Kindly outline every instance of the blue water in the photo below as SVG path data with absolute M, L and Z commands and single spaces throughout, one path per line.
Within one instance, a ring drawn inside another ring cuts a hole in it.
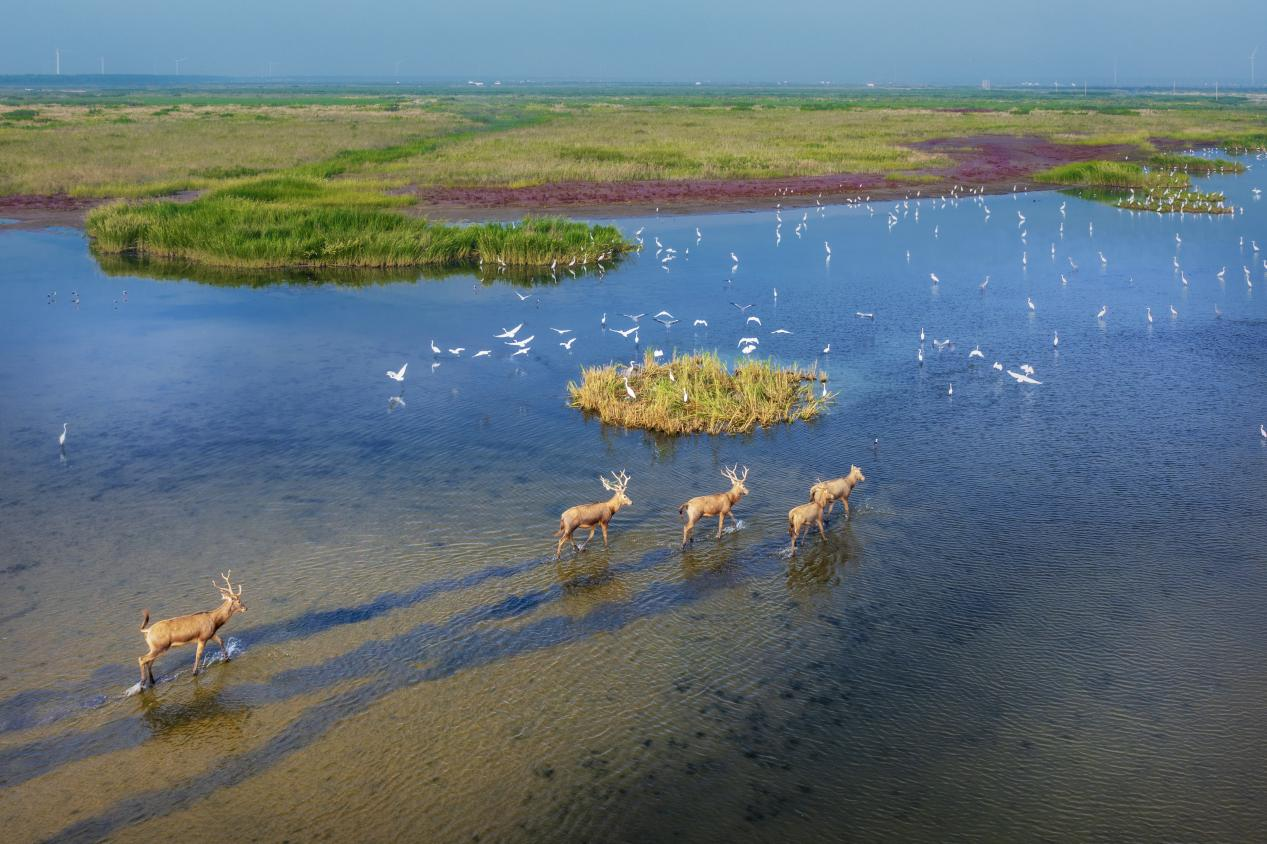
M 1056 193 L 796 208 L 759 212 L 616 220 L 628 234 L 643 226 L 646 251 L 605 272 L 529 286 L 466 274 L 403 280 L 345 277 L 338 283 L 98 264 L 78 230 L 2 231 L 0 240 L 0 816 L 18 840 L 168 835 L 202 822 L 235 837 L 382 838 L 422 830 L 432 840 L 976 838 L 1260 839 L 1267 822 L 1262 806 L 1267 582 L 1267 438 L 1267 271 L 1267 210 L 1252 194 L 1260 161 L 1246 175 L 1202 179 L 1244 212 L 1220 218 L 1139 215 Z M 666 438 L 605 427 L 566 407 L 566 386 L 583 365 L 635 358 L 644 349 L 737 351 L 739 337 L 759 336 L 759 355 L 826 368 L 839 400 L 820 421 L 733 437 Z M 235 657 L 191 678 L 189 648 L 159 659 L 157 690 L 133 696 L 143 607 L 160 617 L 212 607 L 210 577 L 231 568 L 250 611 L 229 621 Z M 604 496 L 597 474 L 625 468 L 634 505 L 613 519 L 610 544 L 554 564 L 552 533 L 562 508 Z M 788 556 L 785 516 L 816 478 L 843 474 L 854 463 L 866 472 L 850 518 Z M 678 503 L 725 487 L 719 468 L 738 462 L 751 468 L 739 529 L 679 552 Z M 532 351 L 517 358 L 493 334 L 522 322 Z M 990 365 L 1033 365 L 1039 386 L 1020 385 Z M 638 347 L 612 331 L 633 325 L 624 313 L 643 313 Z M 667 329 L 650 320 L 662 308 L 683 321 Z M 679 251 L 664 269 L 654 238 Z M 383 374 L 409 362 L 403 389 Z

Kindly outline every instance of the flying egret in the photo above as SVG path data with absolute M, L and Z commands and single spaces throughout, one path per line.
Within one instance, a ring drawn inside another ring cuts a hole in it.
M 524 301 L 531 297 L 531 293 L 527 294 L 519 293 L 518 291 L 514 291 L 516 296 L 518 297 L 520 301 Z
M 473 357 L 476 358 L 483 357 L 491 355 L 491 350 L 478 350 Z
M 754 315 L 752 316 L 748 316 L 745 325 L 750 324 L 755 322 L 758 325 L 762 325 L 760 318 Z
M 516 356 L 525 355 L 529 353 L 530 349 L 531 348 L 525 347 L 519 349 L 511 355 L 512 358 Z
M 402 365 L 398 371 L 392 371 L 390 370 L 386 371 L 386 375 L 391 379 L 398 382 L 403 382 L 405 378 L 407 366 L 407 362 L 402 364 Z
M 461 352 L 465 350 L 465 346 L 448 349 L 450 354 L 456 356 L 460 356 Z
M 789 330 L 782 328 L 774 330 L 770 334 L 781 335 L 788 335 L 794 333 Z
M 708 327 L 708 322 L 703 319 L 695 319 L 693 323 L 693 327 Z
M 510 329 L 503 329 L 502 334 L 494 335 L 494 339 L 513 339 L 518 332 L 523 326 L 523 322 Z
M 577 338 L 575 337 L 571 337 L 566 341 L 558 344 L 566 350 L 570 350 Z
M 978 344 L 969 353 L 969 359 L 978 358 L 985 358 L 983 353 L 980 349 Z
M 555 332 L 560 335 L 564 335 L 572 332 L 572 329 L 563 329 L 555 328 L 551 327 L 550 331 L 551 330 Z
M 996 371 L 1003 371 L 1004 367 L 1001 363 L 996 361 L 991 367 Z
M 535 334 L 530 336 L 522 340 L 505 342 L 505 345 L 523 348 L 527 346 L 535 338 Z
M 1035 374 L 1035 369 L 1031 365 L 1027 364 L 1022 364 L 1019 368 L 1022 372 L 1026 374 L 1031 376 Z
M 1037 385 L 1041 385 L 1042 382 L 1036 380 L 1028 375 L 1008 370 L 1006 373 L 1019 383 Z
M 745 355 L 749 355 L 758 348 L 756 345 L 749 344 L 740 349 L 741 353 Z
M 625 330 L 614 330 L 614 333 L 618 334 L 626 338 L 630 335 L 638 331 L 638 326 L 634 326 L 630 328 Z

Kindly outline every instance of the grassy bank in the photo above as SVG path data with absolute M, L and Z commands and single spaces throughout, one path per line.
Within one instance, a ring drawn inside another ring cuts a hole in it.
M 234 179 L 287 172 L 326 177 L 340 173 L 419 186 L 518 186 L 561 181 L 601 182 L 664 179 L 752 179 L 853 173 L 879 175 L 916 184 L 950 162 L 947 156 L 918 148 L 920 141 L 988 135 L 1033 136 L 1064 144 L 1124 144 L 1145 156 L 1156 154 L 1155 139 L 1255 149 L 1266 143 L 1263 105 L 1240 97 L 1216 102 L 1197 96 L 979 92 L 960 90 L 662 90 L 528 89 L 481 94 L 435 90 L 407 92 L 395 87 L 376 90 L 121 92 L 10 91 L 0 99 L 0 195 L 19 193 L 138 197 L 182 190 L 214 188 Z
M 1206 175 L 1225 172 L 1237 173 L 1245 172 L 1245 167 L 1237 162 L 1191 156 L 1158 154 L 1146 160 L 1146 166 L 1130 162 L 1098 161 L 1080 162 L 1052 168 L 1034 175 L 1036 181 L 1064 187 L 1110 189 L 1091 193 L 1089 197 L 1129 210 L 1168 213 L 1228 214 L 1233 210 L 1223 205 L 1225 198 L 1223 193 L 1192 191 L 1189 174 Z
M 573 382 L 568 385 L 571 406 L 598 416 L 605 423 L 672 434 L 706 433 L 710 434 L 747 432 L 755 428 L 816 418 L 831 400 L 816 393 L 814 387 L 818 377 L 816 372 L 779 367 L 769 360 L 744 360 L 732 371 L 714 354 L 693 354 L 658 363 L 649 351 L 642 364 L 631 372 L 614 364 L 583 369 L 580 384 Z M 625 389 L 625 378 L 637 397 L 630 400 Z
M 517 224 L 490 223 L 460 226 L 434 223 L 365 203 L 354 204 L 348 191 L 333 190 L 329 197 L 317 183 L 298 200 L 289 193 L 279 200 L 255 183 L 218 192 L 188 203 L 154 201 L 136 205 L 119 202 L 92 210 L 85 224 L 97 252 L 126 253 L 237 268 L 305 267 L 410 267 L 494 264 L 510 267 L 543 267 L 554 261 L 611 261 L 630 248 L 616 228 L 552 218 L 528 218 Z M 370 192 L 366 197 L 389 201 L 393 198 Z

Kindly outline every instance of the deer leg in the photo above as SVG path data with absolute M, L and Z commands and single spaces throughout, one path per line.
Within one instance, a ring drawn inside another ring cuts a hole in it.
M 825 533 L 824 525 L 822 517 L 820 512 L 817 522 L 820 532 L 820 536 L 825 539 L 826 538 Z
M 604 545 L 604 549 L 608 547 L 608 537 L 607 522 L 601 523 L 602 532 Z
M 682 546 L 685 547 L 689 541 L 691 532 L 694 525 L 694 521 L 688 517 L 688 520 L 683 529 L 683 535 Z
M 719 523 L 717 537 L 720 540 L 722 536 L 725 517 L 726 514 L 724 512 L 718 515 Z
M 848 519 L 850 516 L 850 510 L 849 505 L 848 498 L 842 498 L 841 501 L 844 513 L 844 516 Z
M 213 634 L 212 638 L 221 649 L 223 654 L 223 658 L 225 662 L 230 661 L 230 656 L 227 648 L 225 644 L 217 634 Z
M 149 672 L 149 662 L 148 657 L 151 655 L 147 654 L 139 658 L 138 661 L 140 668 L 141 680 L 140 682 L 142 689 L 152 684 L 152 678 Z
M 193 673 L 196 676 L 199 672 L 201 661 L 205 644 L 205 640 L 199 640 L 197 643 Z

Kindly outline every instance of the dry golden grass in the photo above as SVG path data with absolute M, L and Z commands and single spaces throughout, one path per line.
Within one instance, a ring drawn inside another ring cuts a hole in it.
M 1112 143 L 1137 145 L 1141 154 L 1155 152 L 1149 140 L 1157 136 L 1196 141 L 1262 130 L 1262 113 L 1255 110 L 1143 110 L 1127 114 L 1052 109 L 970 112 L 921 108 L 803 109 L 795 105 L 736 108 L 729 106 L 631 105 L 611 102 L 556 105 L 542 122 L 501 132 L 469 136 L 433 152 L 370 167 L 367 172 L 389 174 L 420 185 L 526 185 L 564 181 L 619 181 L 661 179 L 761 178 L 871 172 L 910 179 L 921 170 L 948 164 L 947 159 L 911 148 L 909 144 L 931 139 L 986 134 L 1032 135 L 1063 143 Z
M 324 159 L 346 149 L 386 147 L 463 128 L 466 121 L 457 115 L 427 110 L 386 111 L 366 106 L 305 105 L 296 107 L 184 106 L 176 109 L 132 106 L 93 109 L 85 106 L 35 105 L 36 120 L 6 121 L 0 107 L 0 195 L 69 193 L 94 196 L 137 196 L 210 186 L 223 179 L 277 170 Z
M 648 351 L 642 365 L 630 373 L 614 364 L 584 368 L 579 385 L 572 381 L 568 386 L 572 406 L 596 415 L 605 423 L 672 434 L 709 433 L 741 433 L 761 427 L 815 418 L 834 397 L 815 394 L 814 386 L 818 378 L 816 371 L 779 367 L 769 360 L 742 360 L 732 372 L 715 354 L 693 354 L 658 363 Z M 630 400 L 625 389 L 625 378 L 638 397 Z

